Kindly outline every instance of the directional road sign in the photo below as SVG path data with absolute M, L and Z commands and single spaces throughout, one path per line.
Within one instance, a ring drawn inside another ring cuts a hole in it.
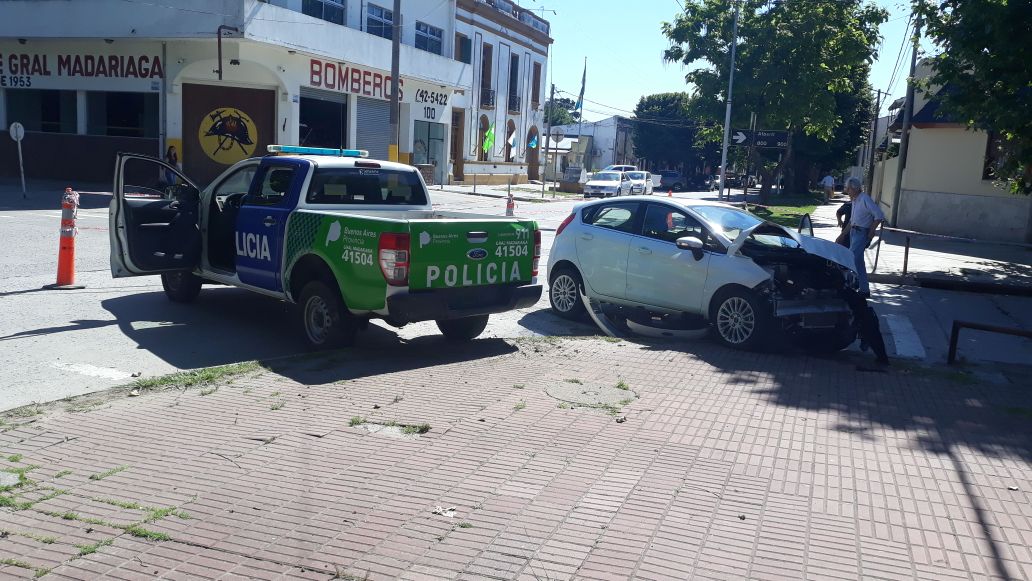
M 734 145 L 739 146 L 747 146 L 751 143 L 753 136 L 751 130 L 740 130 L 734 130 L 730 137 L 730 138 Z
M 778 131 L 756 130 L 753 141 L 754 147 L 767 148 L 787 148 L 788 144 L 788 131 Z

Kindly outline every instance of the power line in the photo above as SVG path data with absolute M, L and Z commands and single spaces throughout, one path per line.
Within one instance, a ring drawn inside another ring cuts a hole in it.
M 909 30 L 913 21 L 913 13 L 911 13 L 906 26 L 901 44 L 889 83 L 887 88 L 886 93 L 890 95 L 897 80 L 897 76 L 901 62 L 902 53 L 907 43 Z

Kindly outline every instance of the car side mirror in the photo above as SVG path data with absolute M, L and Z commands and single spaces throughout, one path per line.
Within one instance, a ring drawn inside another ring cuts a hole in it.
M 692 236 L 687 236 L 676 239 L 675 244 L 679 249 L 691 251 L 696 260 L 700 260 L 702 257 L 703 242 L 698 237 Z

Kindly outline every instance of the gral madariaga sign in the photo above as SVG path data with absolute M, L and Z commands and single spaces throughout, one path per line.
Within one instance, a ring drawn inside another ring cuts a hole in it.
M 165 71 L 160 56 L 148 54 L 124 54 L 66 53 L 0 52 L 0 87 L 15 88 L 64 88 L 71 79 L 148 81 L 165 78 Z

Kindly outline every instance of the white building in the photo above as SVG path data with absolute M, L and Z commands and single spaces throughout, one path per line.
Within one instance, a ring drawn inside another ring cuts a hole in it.
M 633 120 L 619 116 L 613 116 L 599 121 L 565 125 L 556 127 L 568 137 L 578 138 L 582 135 L 590 140 L 589 145 L 590 151 L 586 152 L 584 160 L 572 160 L 572 163 L 583 165 L 583 169 L 589 172 L 601 169 L 609 165 L 620 164 L 638 165 L 640 160 L 635 157 L 633 139 Z
M 162 156 L 172 148 L 187 175 L 205 184 L 234 161 L 262 153 L 272 143 L 368 149 L 372 157 L 388 158 L 391 36 L 396 29 L 391 0 L 178 0 L 174 3 L 131 2 L 123 0 L 8 0 L 0 20 L 0 128 L 19 120 L 25 127 L 25 165 L 29 177 L 65 177 L 93 181 L 111 180 L 114 152 L 131 151 Z M 412 164 L 431 164 L 435 181 L 447 180 L 455 161 L 478 159 L 469 111 L 489 112 L 472 87 L 484 86 L 499 94 L 510 95 L 509 68 L 518 56 L 514 109 L 496 107 L 490 117 L 503 127 L 510 122 L 525 132 L 536 126 L 532 94 L 531 79 L 543 81 L 545 57 L 550 41 L 547 22 L 504 2 L 403 0 L 401 14 L 400 84 L 401 112 L 399 158 Z M 517 139 L 514 153 L 492 151 L 487 160 L 499 162 L 504 173 L 528 159 L 526 140 Z M 12 140 L 4 138 L 0 147 L 0 175 L 18 175 Z M 481 43 L 498 47 L 489 60 L 494 74 L 481 77 Z M 505 134 L 499 129 L 495 149 L 505 145 Z

